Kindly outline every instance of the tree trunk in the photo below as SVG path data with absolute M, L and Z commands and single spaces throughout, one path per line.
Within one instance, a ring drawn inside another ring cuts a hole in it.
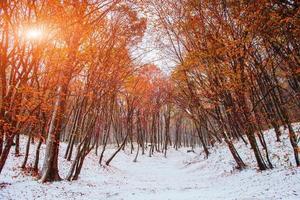
M 0 158 L 0 173 L 1 175 L 2 170 L 4 166 L 10 151 L 11 147 L 13 143 L 13 137 L 14 139 L 13 133 L 9 133 L 11 134 L 7 134 L 6 138 L 6 142 Z
M 167 155 L 167 149 L 169 136 L 170 128 L 170 109 L 168 109 L 167 114 L 164 115 L 165 123 L 165 134 L 164 149 L 164 156 L 166 159 Z
M 139 153 L 140 145 L 138 143 L 137 151 L 134 159 L 133 162 L 137 162 L 138 155 Z
M 106 165 L 108 166 L 113 159 L 125 145 L 126 143 L 127 137 L 128 139 L 128 134 L 127 134 L 124 139 L 121 145 L 120 146 L 110 158 L 106 161 Z
M 25 155 L 23 163 L 21 167 L 23 169 L 27 168 L 26 167 L 27 162 L 29 154 L 30 147 L 31 137 L 32 136 L 28 136 L 28 138 L 26 146 Z
M 33 170 L 36 172 L 38 172 L 38 167 L 40 154 L 40 150 L 42 143 L 43 139 L 42 141 L 42 138 L 40 138 L 36 148 L 35 157 L 34 165 Z
M 106 122 L 104 129 L 104 142 L 102 150 L 100 155 L 99 162 L 100 166 L 102 164 L 102 160 L 103 160 L 104 153 L 106 149 L 107 144 L 109 136 L 110 128 L 110 122 Z
M 196 124 L 196 128 L 198 135 L 200 141 L 204 151 L 206 159 L 207 157 L 208 159 L 209 153 L 209 152 L 207 147 L 204 141 L 203 136 L 201 131 L 201 127 L 197 124 Z M 197 123 L 199 122 L 195 122 Z
M 57 94 L 58 94 L 52 115 L 47 138 L 45 156 L 42 170 L 42 174 L 41 181 L 44 182 L 60 181 L 61 179 L 58 172 L 58 161 L 59 145 L 60 133 L 62 125 L 62 118 L 64 113 L 66 101 L 67 86 L 63 85 L 58 88 L 58 90 Z
M 20 134 L 16 134 L 15 137 L 15 155 L 16 157 L 20 156 Z
M 299 156 L 298 154 L 299 148 L 297 144 L 297 137 L 290 123 L 287 124 L 288 127 L 290 142 L 293 148 L 295 160 L 297 166 L 299 167 L 300 165 Z
M 4 131 L 0 130 L 0 156 L 1 156 L 3 148 L 3 132 Z

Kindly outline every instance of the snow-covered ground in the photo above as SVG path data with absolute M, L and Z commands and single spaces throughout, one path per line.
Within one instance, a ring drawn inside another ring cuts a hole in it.
M 150 199 L 161 200 L 186 200 L 215 199 L 285 199 L 300 199 L 300 169 L 296 168 L 287 134 L 282 135 L 283 143 L 275 143 L 274 131 L 267 131 L 265 135 L 275 169 L 262 172 L 257 171 L 252 151 L 240 141 L 235 144 L 243 159 L 249 167 L 242 171 L 235 170 L 232 158 L 224 143 L 210 150 L 211 154 L 208 159 L 204 159 L 200 149 L 196 149 L 194 153 L 187 153 L 187 149 L 181 149 L 177 151 L 170 149 L 168 153 L 168 159 L 164 158 L 162 154 L 156 153 L 151 159 L 147 154 L 139 157 L 136 163 L 132 162 L 135 155 L 127 152 L 120 152 L 112 162 L 110 167 L 103 168 L 98 165 L 98 158 L 91 152 L 84 164 L 79 180 L 71 182 L 65 181 L 42 184 L 30 176 L 25 175 L 18 167 L 22 162 L 22 157 L 16 158 L 11 154 L 0 178 L 0 185 L 5 186 L 0 189 L 0 200 L 13 199 L 20 200 L 31 199 L 80 199 L 93 200 L 111 199 L 115 200 L 124 199 L 146 200 Z M 64 177 L 67 173 L 71 163 L 64 160 L 63 156 L 66 145 L 62 143 L 60 151 L 60 158 L 59 162 L 60 174 Z M 110 149 L 104 154 L 107 159 L 114 149 Z M 22 140 L 22 147 L 25 148 L 25 140 Z M 300 127 L 298 123 L 296 130 Z

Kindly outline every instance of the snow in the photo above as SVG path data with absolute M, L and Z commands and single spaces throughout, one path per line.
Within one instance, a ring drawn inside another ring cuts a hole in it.
M 86 159 L 79 180 L 70 182 L 66 181 L 42 184 L 34 178 L 25 174 L 18 167 L 22 164 L 23 156 L 17 158 L 11 154 L 0 177 L 0 188 L 5 182 L 0 190 L 0 200 L 13 199 L 40 199 L 44 200 L 51 199 L 77 199 L 88 200 L 92 199 L 133 200 L 145 199 L 166 200 L 223 199 L 273 199 L 300 199 L 300 169 L 295 167 L 292 150 L 286 133 L 280 137 L 284 141 L 280 143 L 275 142 L 275 134 L 273 130 L 268 130 L 265 135 L 274 169 L 261 172 L 256 169 L 255 158 L 250 149 L 241 140 L 234 143 L 242 158 L 249 167 L 242 171 L 236 171 L 234 162 L 225 144 L 220 144 L 210 150 L 211 154 L 208 159 L 204 159 L 204 155 L 200 148 L 195 149 L 195 153 L 187 153 L 187 147 L 179 150 L 169 149 L 167 159 L 160 152 L 149 158 L 148 153 L 138 156 L 138 162 L 132 162 L 135 156 L 127 151 L 119 153 L 109 167 L 99 167 L 98 158 L 92 151 Z M 67 145 L 61 143 L 59 166 L 61 176 L 65 178 L 71 163 L 62 158 Z M 105 152 L 106 159 L 114 152 L 112 147 Z M 24 151 L 26 141 L 23 137 L 21 146 Z M 299 135 L 300 123 L 294 126 Z M 31 147 L 32 156 L 36 147 Z M 42 154 L 45 147 L 42 145 Z M 33 163 L 31 156 L 29 162 Z

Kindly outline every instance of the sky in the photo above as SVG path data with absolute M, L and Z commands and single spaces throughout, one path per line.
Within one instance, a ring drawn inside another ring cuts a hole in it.
M 166 55 L 168 54 L 161 48 L 160 48 L 158 43 L 156 37 L 155 33 L 151 33 L 151 31 L 147 29 L 147 30 L 140 44 L 137 45 L 132 51 L 133 58 L 137 58 L 137 62 L 143 64 L 154 64 L 160 68 L 164 73 L 169 74 L 176 65 L 175 61 L 172 60 L 170 55 Z
M 163 43 L 167 43 L 162 35 L 164 33 L 156 31 L 156 28 L 152 28 L 155 26 L 153 18 L 154 18 L 153 14 L 148 14 L 142 13 L 141 16 L 146 15 L 148 23 L 147 26 L 144 36 L 140 44 L 138 44 L 136 48 L 132 52 L 132 54 L 134 58 L 138 57 L 140 59 L 136 59 L 143 64 L 154 64 L 160 68 L 164 73 L 169 74 L 176 65 L 176 63 L 173 58 L 173 57 L 166 49 L 165 44 L 162 44 L 162 40 L 164 40 Z

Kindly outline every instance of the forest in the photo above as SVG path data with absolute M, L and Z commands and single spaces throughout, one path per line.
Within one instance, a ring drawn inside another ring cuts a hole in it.
M 300 24 L 300 2 L 292 0 L 121 0 L 0 0 L 0 199 L 148 199 L 298 199 L 300 195 L 300 157 Z M 251 184 L 250 174 L 247 182 L 243 177 L 251 173 L 263 185 L 259 195 L 253 196 L 257 191 L 254 187 L 248 191 L 233 194 L 243 184 Z M 225 188 L 226 184 L 212 185 L 213 178 L 202 179 L 208 174 L 219 176 L 218 169 L 226 171 L 226 181 L 237 184 Z M 65 195 L 61 193 L 43 196 L 50 187 L 64 187 Z M 97 176 L 114 180 L 96 180 L 83 186 L 85 179 Z M 184 185 L 194 185 L 199 180 L 203 186 L 185 189 Z M 128 179 L 116 188 L 117 181 L 121 181 L 125 173 Z M 182 167 L 197 171 L 192 176 Z M 289 181 L 279 178 L 281 173 L 289 177 Z M 78 194 L 81 186 L 88 189 Z M 96 190 L 105 186 L 108 191 Z M 14 188 L 18 181 L 24 184 Z M 25 192 L 34 191 L 30 196 Z M 150 177 L 151 172 L 157 177 Z M 169 188 L 171 193 L 164 193 Z

